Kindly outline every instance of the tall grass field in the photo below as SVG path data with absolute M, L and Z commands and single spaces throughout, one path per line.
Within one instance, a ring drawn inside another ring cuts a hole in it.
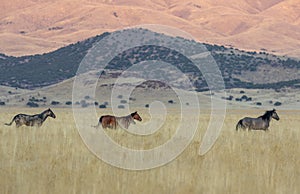
M 44 193 L 105 193 L 109 194 L 120 193 L 132 194 L 137 193 L 168 193 L 172 194 L 193 193 L 215 193 L 220 194 L 229 193 L 286 194 L 284 193 L 295 194 L 300 193 L 300 111 L 277 110 L 280 121 L 271 120 L 270 131 L 236 131 L 235 126 L 239 119 L 246 116 L 259 116 L 265 112 L 261 110 L 228 110 L 222 130 L 217 141 L 209 152 L 202 156 L 198 155 L 200 145 L 210 119 L 210 113 L 205 111 L 200 115 L 198 129 L 190 145 L 174 160 L 163 166 L 148 170 L 135 171 L 118 168 L 106 163 L 100 159 L 89 150 L 81 138 L 75 124 L 72 109 L 51 109 L 56 113 L 57 119 L 48 118 L 41 128 L 25 127 L 5 126 L 4 123 L 10 122 L 13 116 L 19 113 L 37 114 L 44 109 L 8 108 L 0 108 L 0 193 L 4 194 L 19 193 L 25 194 Z M 105 130 L 106 134 L 112 138 L 115 142 L 125 147 L 136 149 L 149 149 L 160 145 L 172 137 L 175 133 L 179 115 L 175 113 L 169 112 L 166 121 L 158 131 L 151 135 L 142 137 L 131 134 L 121 129 L 115 130 Z M 147 109 L 140 109 L 139 113 L 145 122 L 151 118 Z M 91 125 L 96 125 L 98 120 L 90 120 Z M 111 113 L 108 109 L 98 115 Z M 187 121 L 185 130 L 189 130 L 189 125 Z M 92 126 L 87 126 L 87 131 Z M 137 126 L 142 124 L 137 122 Z

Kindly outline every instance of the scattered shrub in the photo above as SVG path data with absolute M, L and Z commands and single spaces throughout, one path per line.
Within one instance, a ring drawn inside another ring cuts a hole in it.
M 146 104 L 145 107 L 148 108 L 149 108 L 149 104 Z
M 281 106 L 282 104 L 282 103 L 278 101 L 274 103 L 274 106 Z
M 173 100 L 169 100 L 168 103 L 173 104 L 175 102 Z
M 125 100 L 121 100 L 120 103 L 125 104 L 128 102 Z
M 230 100 L 230 101 L 234 98 L 231 94 L 230 96 L 226 98 L 226 100 Z
M 5 102 L 2 102 L 1 100 L 0 105 L 1 106 L 5 106 Z
M 35 101 L 36 102 L 39 100 L 34 97 L 32 97 L 28 100 L 33 102 Z
M 129 100 L 134 101 L 136 101 L 136 98 L 134 98 L 130 97 Z
M 246 92 L 242 90 L 241 89 L 240 94 L 244 94 Z
M 230 97 L 221 97 L 221 99 L 226 100 L 227 100 L 231 101 L 233 98 L 233 96 L 228 96 Z
M 81 107 L 85 108 L 86 106 L 87 108 L 88 104 L 85 100 L 81 100 L 80 105 L 81 103 Z
M 68 105 L 72 105 L 72 102 L 70 101 L 68 101 L 64 104 Z
M 261 106 L 263 104 L 261 102 L 257 102 L 256 104 L 257 106 Z
M 244 95 L 240 98 L 243 100 L 247 100 L 249 98 L 245 95 Z
M 103 109 L 107 107 L 106 106 L 105 104 L 101 104 L 100 106 L 99 104 L 99 108 Z
M 39 107 L 39 105 L 38 104 L 31 101 L 29 101 L 26 105 L 30 107 Z
M 97 106 L 100 104 L 98 102 L 94 102 L 94 105 Z
M 61 103 L 57 101 L 53 101 L 52 100 L 51 105 L 57 105 Z
M 124 109 L 126 107 L 123 105 L 118 105 L 119 110 L 120 109 Z

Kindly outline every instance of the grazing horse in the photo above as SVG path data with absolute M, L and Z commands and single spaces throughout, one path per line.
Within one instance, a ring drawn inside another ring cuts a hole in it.
M 19 114 L 15 116 L 14 117 L 10 123 L 5 123 L 5 125 L 11 126 L 14 121 L 15 121 L 16 125 L 16 127 L 19 127 L 23 125 L 30 126 L 35 126 L 40 127 L 47 118 L 49 116 L 53 118 L 56 118 L 55 114 L 54 114 L 50 108 L 46 110 L 39 114 L 32 115 L 20 114 Z
M 120 124 L 120 126 L 126 128 L 124 129 L 128 129 L 128 128 L 131 123 L 135 124 L 135 122 L 134 120 L 142 121 L 142 119 L 137 112 L 135 112 L 130 114 L 126 116 L 121 117 L 117 117 L 109 115 L 105 115 L 100 117 L 98 125 L 95 127 L 99 127 L 100 123 L 102 124 L 102 128 L 107 128 L 116 129 Z
M 264 130 L 264 131 L 268 130 L 269 125 L 271 118 L 273 118 L 277 120 L 279 120 L 279 116 L 277 114 L 275 109 L 274 109 L 270 111 L 266 111 L 264 115 L 257 117 L 259 118 L 254 118 L 246 117 L 242 119 L 238 122 L 236 126 L 236 128 L 237 132 L 239 128 L 245 129 L 248 128 L 248 130 Z

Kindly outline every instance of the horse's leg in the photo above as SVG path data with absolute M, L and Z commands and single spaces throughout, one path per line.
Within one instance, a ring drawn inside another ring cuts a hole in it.
M 112 128 L 116 130 L 117 126 L 117 122 L 115 117 L 112 117 L 111 120 Z
M 21 120 L 15 120 L 15 123 L 17 128 L 21 126 L 22 125 L 20 121 Z
M 243 119 L 241 123 L 241 127 L 244 131 L 250 126 L 247 126 L 247 124 Z
M 31 121 L 28 126 L 29 126 L 33 127 L 35 124 L 35 122 L 33 121 Z
M 106 127 L 105 122 L 103 120 L 102 122 L 101 125 L 102 123 L 102 128 L 105 129 Z
M 113 127 L 113 123 L 110 121 L 109 120 L 106 124 L 107 128 L 112 129 Z
M 116 131 L 117 125 L 116 119 L 113 123 L 113 127 Z
M 251 123 L 248 127 L 248 131 L 251 131 L 252 130 L 252 126 Z
M 109 129 L 113 129 L 113 123 L 111 119 L 110 118 L 107 122 L 107 125 Z
M 109 129 L 113 129 L 113 123 L 108 123 L 108 125 L 107 125 Z
M 128 130 L 129 125 L 129 121 L 128 123 L 126 122 L 124 126 L 126 130 L 127 128 Z
M 36 124 L 38 125 L 37 126 L 38 128 L 42 126 L 42 124 L 44 123 L 40 122 Z

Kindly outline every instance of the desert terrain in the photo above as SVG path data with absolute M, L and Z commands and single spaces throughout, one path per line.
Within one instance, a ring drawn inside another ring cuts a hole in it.
M 1 72 L 0 99 L 0 193 L 158 193 L 213 193 L 220 194 L 287 193 L 300 194 L 300 130 L 300 89 L 299 85 L 300 27 L 300 3 L 296 0 L 194 0 L 142 0 L 12 0 L 0 2 L 0 68 Z M 131 43 L 136 36 L 151 43 L 157 41 L 153 37 L 165 40 L 174 39 L 175 45 L 195 53 L 196 47 L 185 46 L 195 43 L 207 43 L 205 51 L 197 52 L 190 56 L 202 58 L 206 68 L 217 64 L 217 71 L 208 71 L 207 77 L 196 76 L 197 72 L 191 69 L 189 60 L 184 60 L 166 48 L 146 44 L 145 47 L 129 49 L 115 54 L 121 41 L 113 41 L 105 46 L 99 45 L 105 55 L 90 57 L 86 64 L 96 65 L 108 52 L 115 56 L 109 64 L 113 67 L 101 72 L 96 68 L 77 74 L 79 65 L 95 43 L 110 34 L 119 34 L 133 27 L 142 34 L 119 37 Z M 130 124 L 129 130 L 95 128 L 101 115 L 125 116 L 137 110 L 143 121 Z M 245 117 L 257 117 L 275 108 L 281 120 L 272 119 L 268 131 L 257 130 L 236 130 L 237 121 Z M 17 128 L 15 124 L 7 125 L 17 113 L 37 114 L 49 108 L 55 113 L 56 119 L 48 118 L 40 128 L 24 126 Z M 157 69 L 150 65 L 141 71 L 130 71 L 125 77 L 122 71 L 128 70 L 134 64 L 153 60 L 172 64 L 191 79 L 182 77 L 158 63 Z M 160 166 L 141 168 L 138 164 L 154 163 L 182 149 L 180 154 Z M 163 147 L 167 142 L 172 142 L 174 147 L 164 154 L 158 153 L 146 157 L 140 153 Z M 113 146 L 102 144 L 104 134 L 115 145 L 133 152 L 137 159 L 132 159 L 131 155 L 115 151 Z M 215 90 L 208 91 L 204 81 L 218 77 L 218 72 L 222 78 Z M 200 149 L 204 142 L 214 142 L 208 151 L 203 154 Z M 209 63 L 208 49 L 213 56 L 215 63 Z M 106 161 L 105 156 L 113 156 L 116 163 Z M 192 83 L 190 89 L 183 86 L 187 80 Z M 213 128 L 217 122 L 222 122 L 221 128 Z M 161 75 L 157 81 L 152 74 Z M 186 147 L 182 148 L 182 142 L 187 143 Z M 125 96 L 129 90 L 131 96 Z M 177 129 L 183 126 L 183 132 Z M 217 133 L 217 140 L 212 141 Z M 190 133 L 193 138 L 187 138 Z
M 139 25 L 160 31 L 160 29 L 144 24 L 159 24 L 177 28 L 188 33 L 200 42 L 229 46 L 245 50 L 265 51 L 279 55 L 286 55 L 296 57 L 300 57 L 300 35 L 299 18 L 300 8 L 297 0 L 250 0 L 232 0 L 228 1 L 222 0 L 215 1 L 203 0 L 192 1 L 186 0 L 166 0 L 162 1 L 152 0 L 146 0 L 142 2 L 131 0 L 116 1 L 112 0 L 66 0 L 56 1 L 44 0 L 40 1 L 32 0 L 1 1 L 0 7 L 1 11 L 0 16 L 0 53 L 16 56 L 45 53 L 78 41 L 97 35 Z

